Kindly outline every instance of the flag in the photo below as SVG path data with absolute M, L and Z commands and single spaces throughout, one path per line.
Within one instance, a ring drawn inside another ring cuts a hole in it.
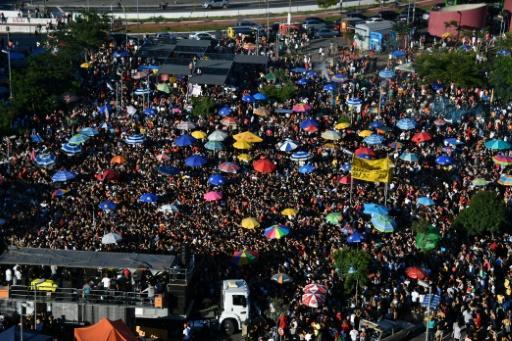
M 364 159 L 354 156 L 352 164 L 352 178 L 372 182 L 378 182 L 389 183 L 391 176 L 391 168 L 392 164 L 390 160 L 387 158 L 372 160 Z

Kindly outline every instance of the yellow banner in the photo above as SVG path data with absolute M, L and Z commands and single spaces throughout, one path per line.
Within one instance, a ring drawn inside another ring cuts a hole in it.
M 354 156 L 352 164 L 352 178 L 371 182 L 378 182 L 389 183 L 391 176 L 391 171 L 392 162 L 387 158 L 374 160 L 370 160 L 359 158 Z

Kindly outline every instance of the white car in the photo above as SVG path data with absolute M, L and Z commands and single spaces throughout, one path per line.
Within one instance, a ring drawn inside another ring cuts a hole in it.
M 229 4 L 229 1 L 227 0 L 206 0 L 203 2 L 203 6 L 205 9 L 218 8 L 227 8 Z
M 209 33 L 205 32 L 197 32 L 189 35 L 189 39 L 200 40 L 215 40 L 215 36 Z

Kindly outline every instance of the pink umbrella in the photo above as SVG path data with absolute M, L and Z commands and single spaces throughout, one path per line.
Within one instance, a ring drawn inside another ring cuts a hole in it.
M 162 152 L 163 153 L 158 154 L 156 157 L 159 162 L 163 162 L 171 160 L 170 159 L 170 157 L 166 154 Z
M 292 107 L 293 112 L 301 113 L 310 111 L 311 109 L 311 105 L 302 103 L 298 104 L 297 104 Z
M 222 193 L 214 191 L 211 191 L 204 194 L 204 199 L 207 201 L 217 201 L 222 199 Z
M 303 290 L 305 292 L 303 293 L 322 294 L 326 294 L 327 292 L 327 287 L 324 286 L 324 285 L 313 283 L 306 285 Z
M 302 296 L 302 304 L 309 307 L 314 308 L 319 308 L 325 301 L 325 296 L 321 295 L 322 294 L 311 293 L 307 293 L 303 295 Z
M 237 164 L 230 162 L 222 162 L 218 167 L 219 170 L 226 173 L 230 173 L 235 174 L 240 168 Z

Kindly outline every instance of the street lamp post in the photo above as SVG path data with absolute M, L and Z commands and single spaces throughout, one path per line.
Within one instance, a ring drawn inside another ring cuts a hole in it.
M 10 98 L 11 100 L 13 99 L 13 95 L 12 78 L 11 59 L 10 51 L 8 50 L 2 50 L 2 54 L 3 53 L 7 55 L 8 63 L 9 81 Z
M 427 314 L 426 327 L 425 340 L 428 341 L 429 341 L 429 331 L 430 313 L 430 309 L 432 298 L 432 287 L 428 283 L 421 280 L 418 280 L 418 284 L 423 287 L 426 288 L 428 288 L 429 294 L 428 298 L 426 316 Z

